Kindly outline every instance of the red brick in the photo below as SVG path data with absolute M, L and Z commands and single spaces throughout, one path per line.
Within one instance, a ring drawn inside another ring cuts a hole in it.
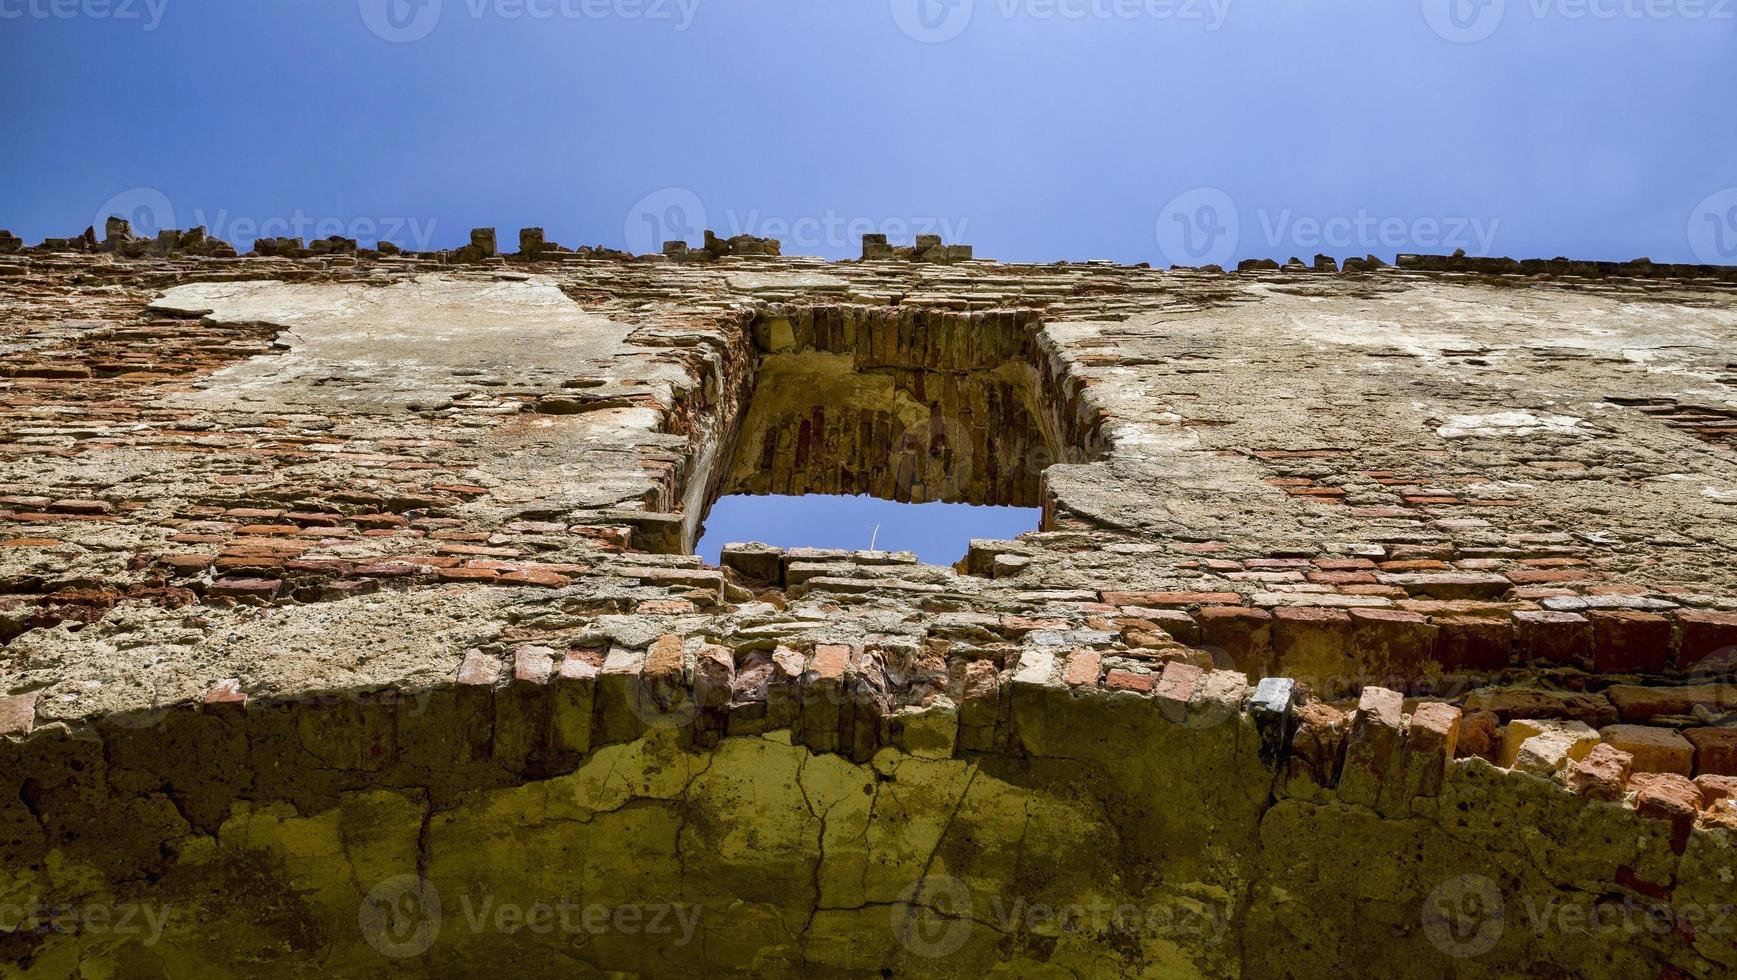
M 1448 671 L 1498 671 L 1510 665 L 1514 630 L 1509 620 L 1472 616 L 1441 616 L 1434 620 L 1438 630 L 1435 643 L 1435 659 Z
M 1682 610 L 1676 616 L 1679 633 L 1679 645 L 1676 664 L 1680 668 L 1702 672 L 1710 671 L 1728 674 L 1737 669 L 1737 614 L 1704 610 Z
M 1406 678 L 1418 676 L 1433 654 L 1435 627 L 1422 615 L 1405 611 L 1381 609 L 1351 609 L 1349 613 L 1353 629 L 1353 647 L 1358 667 L 1376 672 L 1379 676 Z
M 1174 639 L 1188 646 L 1198 646 L 1200 642 L 1200 630 L 1197 621 L 1187 613 L 1180 610 L 1151 610 L 1132 607 L 1127 615 L 1159 626 Z
M 1307 573 L 1306 578 L 1311 583 L 1327 585 L 1364 585 L 1377 584 L 1378 580 L 1374 574 L 1364 571 L 1319 571 Z
M 1070 655 L 1065 664 L 1062 676 L 1064 682 L 1072 686 L 1094 687 L 1098 684 L 1101 671 L 1102 656 L 1099 652 L 1088 650 L 1079 650 Z
M 1443 561 L 1431 559 L 1415 559 L 1413 560 L 1385 561 L 1378 563 L 1377 567 L 1384 572 L 1432 571 L 1437 570 L 1446 570 L 1450 567 Z
M 1698 775 L 1706 774 L 1725 776 L 1737 776 L 1737 728 L 1691 728 L 1682 733 L 1694 748 L 1694 772 Z
M 442 568 L 436 570 L 437 577 L 442 581 L 465 582 L 492 582 L 499 577 L 499 573 L 488 569 L 456 568 Z
M 457 680 L 459 685 L 471 687 L 491 687 L 497 683 L 500 677 L 502 663 L 496 658 L 474 650 L 467 654 L 459 669 Z
M 652 644 L 642 668 L 642 676 L 649 682 L 661 682 L 666 683 L 681 677 L 685 671 L 684 645 L 682 637 L 675 634 L 665 634 Z
M 1671 622 L 1666 617 L 1651 613 L 1619 610 L 1615 611 L 1595 611 L 1588 615 L 1593 625 L 1594 641 L 1593 668 L 1600 673 L 1655 672 L 1664 670 L 1670 664 Z
M 820 645 L 815 648 L 813 657 L 808 666 L 808 671 L 816 680 L 843 680 L 851 655 L 851 647 L 844 645 Z
M 1700 804 L 1700 792 L 1693 782 L 1683 776 L 1671 773 L 1636 773 L 1630 778 L 1629 788 L 1637 790 L 1635 804 L 1637 812 L 1644 817 L 1669 821 L 1672 828 L 1672 849 L 1679 854 L 1683 853 Z
M 1515 661 L 1522 664 L 1537 662 L 1589 666 L 1591 662 L 1592 632 L 1590 623 L 1585 617 L 1575 613 L 1525 610 L 1512 613 L 1515 637 Z
M 1140 693 L 1148 693 L 1154 689 L 1158 680 L 1158 675 L 1147 673 L 1138 673 L 1122 670 L 1110 670 L 1107 675 L 1105 685 L 1109 690 L 1130 691 Z
M 1588 570 L 1518 570 L 1504 573 L 1507 580 L 1516 585 L 1536 585 L 1583 581 L 1593 576 Z
M 1198 592 L 1171 591 L 1167 592 L 1102 592 L 1104 602 L 1116 606 L 1155 607 L 1181 607 L 1201 605 L 1233 605 L 1242 602 L 1240 594 L 1233 592 Z
M 1268 676 L 1271 670 L 1272 649 L 1271 636 L 1271 614 L 1264 610 L 1239 607 L 1214 606 L 1199 610 L 1197 617 L 1201 630 L 1202 645 L 1209 649 L 1223 651 L 1234 665 L 1253 680 Z
M 554 671 L 554 653 L 550 648 L 528 644 L 516 648 L 514 659 L 514 680 L 520 684 L 543 685 L 548 683 Z
M 551 572 L 539 570 L 523 570 L 502 575 L 496 580 L 498 584 L 510 586 L 529 586 L 547 588 L 563 588 L 572 582 L 568 577 Z
M 35 715 L 35 704 L 39 694 L 33 693 L 8 697 L 0 697 L 0 736 L 21 736 L 29 734 L 34 727 Z
M 240 598 L 257 598 L 270 599 L 276 596 L 282 584 L 281 580 L 257 578 L 223 578 L 213 582 L 205 589 L 208 596 Z
M 245 706 L 247 697 L 238 678 L 229 678 L 217 682 L 205 695 L 203 703 L 207 710 L 228 710 Z
M 1352 660 L 1352 627 L 1349 615 L 1344 610 L 1318 607 L 1280 607 L 1273 611 L 1272 635 L 1275 657 L 1274 674 L 1309 682 L 1317 691 L 1336 692 L 1349 683 L 1355 670 Z
M 1166 664 L 1154 688 L 1154 694 L 1167 718 L 1179 723 L 1184 719 L 1187 706 L 1197 685 L 1205 672 L 1200 666 L 1173 661 Z

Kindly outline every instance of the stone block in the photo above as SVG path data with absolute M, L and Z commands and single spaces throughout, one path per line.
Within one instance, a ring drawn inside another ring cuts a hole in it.
M 958 689 L 960 709 L 960 746 L 967 751 L 984 751 L 994 748 L 998 741 L 998 731 L 1002 715 L 1001 683 L 994 662 L 986 660 L 977 660 L 966 663 L 959 674 Z
M 1516 719 L 1508 722 L 1498 764 L 1506 768 L 1547 775 L 1557 772 L 1569 761 L 1583 759 L 1599 741 L 1598 732 L 1582 722 L 1561 720 L 1529 719 Z
M 945 696 L 938 696 L 926 705 L 901 708 L 891 719 L 892 742 L 904 751 L 923 758 L 938 759 L 952 758 L 959 736 L 959 717 L 956 705 Z
M 1493 672 L 1507 668 L 1512 658 L 1513 626 L 1509 620 L 1488 617 L 1451 615 L 1434 618 L 1436 629 L 1435 658 L 1446 672 Z
M 1272 673 L 1271 614 L 1263 610 L 1237 606 L 1212 606 L 1200 610 L 1196 617 L 1201 627 L 1202 645 L 1216 653 L 1222 651 L 1229 660 L 1221 666 L 1233 666 L 1252 682 Z
M 1272 635 L 1275 658 L 1275 672 L 1294 678 L 1323 695 L 1336 695 L 1351 688 L 1356 671 L 1353 660 L 1351 619 L 1344 610 L 1314 607 L 1282 607 L 1272 611 Z
M 1564 782 L 1571 791 L 1588 798 L 1615 801 L 1622 799 L 1634 760 L 1630 754 L 1607 744 L 1602 743 L 1593 747 L 1583 759 L 1570 762 L 1563 770 Z
M 1166 664 L 1153 690 L 1153 696 L 1165 718 L 1174 723 L 1180 724 L 1186 722 L 1188 705 L 1205 671 L 1202 667 L 1175 661 Z
M 1737 668 L 1737 614 L 1705 610 L 1682 610 L 1677 613 L 1678 645 L 1676 664 L 1682 670 L 1732 679 Z
M 1455 757 L 1462 714 L 1461 709 L 1445 702 L 1428 702 L 1417 705 L 1406 727 L 1404 747 L 1403 801 L 1418 797 L 1432 797 L 1439 794 L 1446 762 Z
M 1062 672 L 1062 681 L 1072 687 L 1096 688 L 1099 683 L 1102 672 L 1102 655 L 1095 650 L 1079 650 L 1069 655 Z
M 1619 724 L 1604 727 L 1599 734 L 1605 743 L 1631 755 L 1633 772 L 1674 773 L 1686 776 L 1693 775 L 1694 745 L 1674 730 L 1667 728 L 1627 724 Z
M 845 680 L 852 653 L 850 646 L 822 644 L 816 647 L 803 674 L 800 689 L 799 737 L 802 743 L 815 752 L 839 751 L 843 743 L 843 723 L 851 717 L 844 709 L 846 697 Z
M 1363 690 L 1351 721 L 1344 762 L 1338 785 L 1338 796 L 1343 802 L 1375 807 L 1382 796 L 1383 787 L 1393 775 L 1403 743 L 1402 713 L 1404 697 L 1398 692 L 1378 687 L 1368 687 Z
M 1737 776 L 1737 728 L 1719 728 L 1704 727 L 1688 729 L 1682 734 L 1694 749 L 1694 774 L 1699 775 Z
M 472 229 L 470 233 L 470 245 L 484 258 L 494 257 L 497 253 L 497 246 L 495 229 L 491 227 Z
M 1285 796 L 1305 800 L 1316 800 L 1322 791 L 1330 789 L 1335 785 L 1349 725 L 1349 715 L 1331 706 L 1316 701 L 1296 708 L 1290 752 L 1286 765 Z
M 1388 609 L 1354 608 L 1349 611 L 1353 633 L 1354 658 L 1359 671 L 1376 678 L 1410 678 L 1419 676 L 1432 658 L 1436 628 L 1422 615 L 1412 612 Z
M 601 651 L 568 650 L 564 655 L 552 680 L 550 695 L 551 707 L 550 740 L 552 751 L 557 758 L 581 757 L 590 751 L 596 692 L 601 656 Z
M 1647 721 L 1660 716 L 1688 716 L 1703 712 L 1718 714 L 1737 709 L 1737 684 L 1709 684 L 1667 686 L 1613 685 L 1604 692 L 1624 721 Z
M 1594 635 L 1593 668 L 1600 673 L 1656 673 L 1664 670 L 1671 664 L 1672 621 L 1659 614 L 1627 610 L 1598 610 L 1588 613 Z
M 1249 699 L 1248 710 L 1261 737 L 1263 761 L 1271 765 L 1279 764 L 1289 744 L 1292 709 L 1296 695 L 1296 683 L 1292 678 L 1274 678 L 1261 679 Z
M 35 724 L 37 693 L 33 692 L 28 694 L 0 698 L 0 737 L 20 737 L 30 734 Z
M 527 644 L 516 648 L 513 659 L 512 682 L 497 693 L 495 735 L 493 746 L 493 758 L 510 772 L 534 775 L 546 775 L 552 708 L 549 685 L 554 672 L 554 650 L 539 645 Z
M 1592 650 L 1592 630 L 1590 621 L 1578 613 L 1528 610 L 1514 612 L 1511 617 L 1514 628 L 1515 662 L 1590 666 Z
M 647 656 L 646 651 L 624 647 L 611 647 L 599 670 L 595 689 L 596 711 L 592 741 L 593 747 L 631 741 L 640 737 L 646 730 L 641 702 L 645 696 L 642 672 Z
M 1682 855 L 1699 812 L 1701 799 L 1698 787 L 1687 778 L 1673 773 L 1636 773 L 1630 777 L 1629 786 L 1635 793 L 1634 802 L 1637 813 L 1644 818 L 1662 820 L 1671 824 L 1671 844 L 1674 852 Z
M 773 585 L 783 585 L 784 550 L 770 546 L 756 543 L 732 543 L 724 546 L 721 551 L 720 564 L 747 578 Z

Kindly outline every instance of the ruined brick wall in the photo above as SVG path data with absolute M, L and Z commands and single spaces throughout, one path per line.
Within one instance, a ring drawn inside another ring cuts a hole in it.
M 0 918 L 36 903 L 62 922 L 0 933 L 5 968 L 30 975 L 527 975 L 554 970 L 663 976 L 1318 976 L 1725 976 L 1737 960 L 1729 898 L 1737 776 L 1737 649 L 1734 281 L 1729 269 L 1403 257 L 1396 267 L 1167 272 L 1103 265 L 833 263 L 748 251 L 640 259 L 531 241 L 527 254 L 396 255 L 296 243 L 243 259 L 152 245 L 99 251 L 93 237 L 0 255 L 0 636 Z M 924 496 L 1042 503 L 1044 529 L 1014 541 L 976 541 L 958 569 L 922 566 L 909 555 L 731 547 L 717 569 L 686 553 L 708 501 L 725 490 L 862 489 L 896 497 L 902 484 Z M 821 400 L 766 384 L 800 361 L 831 387 Z M 810 413 L 858 397 L 855 439 Z

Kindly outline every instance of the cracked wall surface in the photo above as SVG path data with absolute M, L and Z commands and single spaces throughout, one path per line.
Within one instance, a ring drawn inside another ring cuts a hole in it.
M 284 247 L 246 258 L 61 242 L 0 257 L 0 970 L 34 976 L 374 975 L 911 976 L 1724 976 L 1734 967 L 1737 661 L 1737 458 L 1737 273 L 1699 267 L 1402 257 L 1397 266 L 1165 271 L 1100 264 L 825 262 L 752 249 L 642 258 L 546 245 L 494 257 L 491 234 L 459 254 Z M 977 541 L 957 568 L 923 566 L 910 555 L 730 546 L 716 568 L 687 553 L 704 510 L 719 493 L 821 490 L 1042 505 L 1042 529 L 1012 541 Z

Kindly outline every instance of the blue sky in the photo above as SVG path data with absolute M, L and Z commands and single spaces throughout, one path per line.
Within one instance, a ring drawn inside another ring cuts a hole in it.
M 867 550 L 872 542 L 879 551 L 913 551 L 925 563 L 947 565 L 965 556 L 971 538 L 1010 539 L 1038 528 L 1040 513 L 1036 508 L 984 507 L 945 503 L 901 504 L 864 496 L 809 495 L 798 497 L 776 496 L 729 496 L 721 498 L 710 511 L 696 552 L 715 565 L 723 544 L 738 541 L 757 541 L 782 547 L 810 547 Z
M 997 259 L 1192 262 L 1248 257 L 1428 250 L 1737 262 L 1736 190 L 1737 131 L 1737 0 L 637 0 L 0 0 L 0 53 L 16 86 L 0 118 L 0 225 L 31 239 L 79 232 L 107 207 L 208 226 L 245 247 L 257 233 L 345 234 L 434 247 L 462 244 L 471 226 L 544 225 L 555 241 L 650 248 L 664 235 L 749 232 L 785 238 L 789 252 L 853 256 L 862 230 L 946 233 Z
M 0 225 L 31 240 L 75 234 L 113 210 L 135 217 L 140 231 L 202 224 L 246 250 L 259 235 L 344 236 L 421 248 L 458 246 L 473 226 L 495 225 L 508 244 L 522 225 L 542 225 L 553 241 L 655 250 L 665 237 L 698 241 L 703 228 L 782 238 L 788 253 L 854 257 L 864 230 L 904 241 L 923 231 L 974 244 L 982 257 L 1022 261 L 1101 258 L 1161 264 L 1410 251 L 1737 263 L 1737 0 L 364 0 L 0 0 L 0 58 L 15 86 L 0 115 Z M 970 536 L 1000 536 L 1030 526 L 1030 515 L 926 509 L 898 515 L 896 505 L 810 498 L 799 510 L 765 500 L 713 512 L 713 537 L 861 547 L 876 522 L 884 545 L 951 562 Z

